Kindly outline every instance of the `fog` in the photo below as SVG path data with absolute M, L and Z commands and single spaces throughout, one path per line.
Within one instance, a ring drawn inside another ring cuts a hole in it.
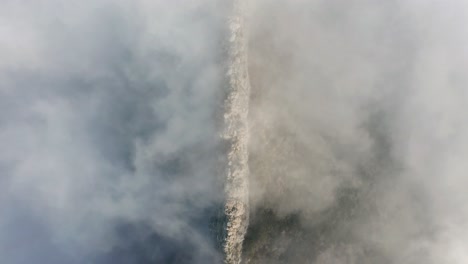
M 467 118 L 464 110 L 467 100 L 466 60 L 468 33 L 463 25 L 468 9 L 462 1 L 254 1 L 250 16 L 250 38 L 249 53 L 252 100 L 250 109 L 251 139 L 251 191 L 252 220 L 244 251 L 245 258 L 252 263 L 465 263 L 467 246 L 466 203 L 465 187 L 467 183 L 465 160 L 467 156 Z
M 78 2 L 55 0 L 34 1 L 6 0 L 0 3 L 0 263 L 16 264 L 29 263 L 223 263 L 217 219 L 223 206 L 226 154 L 221 135 L 224 98 L 227 92 L 226 75 L 229 3 L 216 0 L 137 1 L 86 0 Z M 329 264 L 376 263 L 468 263 L 468 196 L 465 190 L 468 185 L 468 118 L 464 110 L 468 102 L 468 32 L 466 28 L 468 5 L 465 1 L 373 0 L 330 1 L 320 0 L 254 0 L 245 13 L 251 90 L 249 113 L 249 168 L 251 221 L 244 244 L 243 259 L 248 263 L 306 263 Z
M 0 5 L 0 107 L 0 144 L 3 148 L 0 158 L 0 263 L 218 263 L 221 258 L 208 229 L 213 209 L 222 202 L 222 189 L 218 181 L 220 157 L 216 116 L 222 104 L 222 41 L 224 37 L 224 7 L 215 1 L 90 1 L 70 2 L 50 0 L 46 1 L 3 1 Z

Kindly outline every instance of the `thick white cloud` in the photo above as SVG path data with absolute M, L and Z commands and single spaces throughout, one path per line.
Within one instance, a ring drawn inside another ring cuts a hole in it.
M 468 8 L 464 1 L 254 1 L 251 17 L 250 61 L 252 85 L 254 93 L 251 114 L 252 135 L 251 196 L 254 207 L 273 209 L 280 216 L 299 214 L 304 236 L 278 227 L 278 237 L 271 237 L 270 246 L 285 245 L 271 250 L 271 255 L 282 253 L 291 263 L 314 259 L 320 263 L 466 263 L 466 257 L 460 249 L 468 247 L 466 235 L 467 201 L 464 189 L 468 182 L 465 161 L 468 155 L 466 104 L 468 100 L 466 91 L 468 66 L 466 62 L 468 32 L 465 27 Z M 264 263 L 279 262 L 270 256 Z M 383 258 L 372 260 L 374 253 Z

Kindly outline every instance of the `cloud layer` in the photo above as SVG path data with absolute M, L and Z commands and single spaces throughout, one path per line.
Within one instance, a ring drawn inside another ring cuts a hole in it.
M 224 199 L 222 186 L 225 154 L 219 137 L 225 90 L 225 48 L 228 5 L 218 0 L 136 1 L 88 0 L 72 3 L 57 0 L 37 1 L 5 0 L 0 5 L 0 207 L 0 263 L 219 263 L 223 260 L 212 229 Z M 252 220 L 245 247 L 245 257 L 255 263 L 412 263 L 467 263 L 468 219 L 467 194 L 468 122 L 465 109 L 467 104 L 468 33 L 465 28 L 468 6 L 463 0 L 439 1 L 379 1 L 357 0 L 348 1 L 259 0 L 250 2 L 249 26 L 250 36 L 249 53 L 252 90 L 250 109 L 250 153 Z
M 253 90 L 251 109 L 251 205 L 257 207 L 247 239 L 245 255 L 253 263 L 361 263 L 466 263 L 466 256 L 460 248 L 466 248 L 466 198 L 463 190 L 467 183 L 465 160 L 467 156 L 467 120 L 464 109 L 468 98 L 464 87 L 468 84 L 465 77 L 468 33 L 464 28 L 467 6 L 461 1 L 297 1 L 255 1 L 250 17 L 250 73 Z
M 219 139 L 216 118 L 222 103 L 222 45 L 225 23 L 224 7 L 215 1 L 81 1 L 77 3 L 50 0 L 46 1 L 3 1 L 0 8 L 0 55 L 2 59 L 0 66 L 0 145 L 4 148 L 0 157 L 0 212 L 0 262 L 5 263 L 200 263 L 216 262 L 220 258 L 208 229 L 214 207 L 222 203 L 222 189 L 219 183 Z

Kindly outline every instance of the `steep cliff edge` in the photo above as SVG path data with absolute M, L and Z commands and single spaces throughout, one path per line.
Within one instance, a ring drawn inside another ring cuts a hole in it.
M 227 219 L 226 236 L 224 247 L 225 259 L 225 263 L 230 264 L 236 264 L 241 262 L 242 245 L 247 228 L 249 219 L 248 190 L 248 178 L 249 174 L 248 161 L 248 123 L 247 125 L 250 88 L 247 63 L 246 38 L 246 32 L 244 20 L 244 16 L 245 4 L 243 0 L 235 0 L 233 3 L 233 12 L 229 20 L 230 37 L 229 42 L 229 51 L 228 74 L 229 89 L 225 104 L 224 122 L 225 126 L 223 137 L 226 141 L 228 145 L 228 156 L 227 179 L 225 188 L 226 194 L 226 198 L 225 211 Z

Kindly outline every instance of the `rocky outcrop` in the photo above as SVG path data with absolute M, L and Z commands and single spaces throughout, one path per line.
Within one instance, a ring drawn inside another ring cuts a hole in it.
M 237 264 L 241 262 L 242 249 L 242 245 L 248 224 L 249 216 L 248 193 L 248 179 L 249 175 L 248 160 L 248 125 L 247 125 L 250 90 L 248 71 L 246 46 L 246 31 L 244 25 L 244 0 L 235 0 L 233 3 L 233 12 L 229 20 L 229 29 L 230 27 L 228 74 L 229 89 L 225 104 L 224 122 L 225 126 L 223 137 L 228 144 L 228 156 L 227 179 L 225 188 L 226 194 L 225 212 L 227 217 L 226 236 L 224 247 L 225 259 L 225 263 L 230 264 Z

